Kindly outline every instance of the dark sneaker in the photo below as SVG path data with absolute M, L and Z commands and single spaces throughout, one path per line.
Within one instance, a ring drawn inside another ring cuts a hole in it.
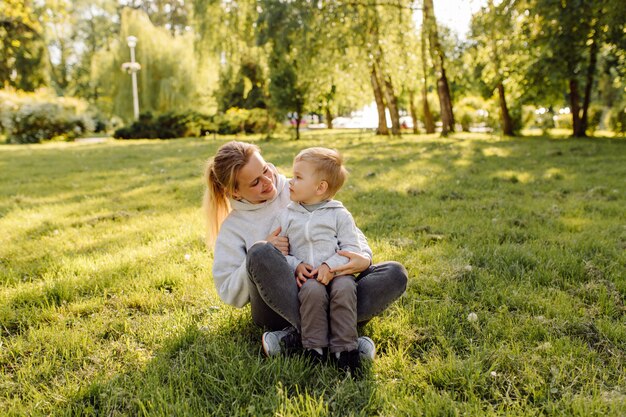
M 294 327 L 289 327 L 279 331 L 265 332 L 262 337 L 262 344 L 264 352 L 268 357 L 276 356 L 280 354 L 288 353 L 290 351 L 301 347 L 301 339 L 300 335 Z
M 339 369 L 350 372 L 353 377 L 359 376 L 361 369 L 361 362 L 359 350 L 357 349 L 350 351 L 346 351 L 340 352 L 339 357 L 337 363 Z
M 320 364 L 325 362 L 326 360 L 326 352 L 324 349 L 322 354 L 313 349 L 305 349 L 303 352 L 305 358 L 314 364 Z

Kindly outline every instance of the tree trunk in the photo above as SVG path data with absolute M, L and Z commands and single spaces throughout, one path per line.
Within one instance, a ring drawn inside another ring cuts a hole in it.
M 578 137 L 585 137 L 585 132 L 581 130 L 582 126 L 580 118 L 580 98 L 578 88 L 578 81 L 575 79 L 569 79 L 570 95 L 570 104 L 572 117 L 573 127 L 573 136 Z
M 435 132 L 435 125 L 431 111 L 429 105 L 427 97 L 427 91 L 428 89 L 427 84 L 428 76 L 426 54 L 426 38 L 427 36 L 426 25 L 422 24 L 421 49 L 421 54 L 423 70 L 423 76 L 422 101 L 423 112 L 425 129 L 427 134 L 431 134 Z
M 381 87 L 381 85 L 376 69 L 374 65 L 372 65 L 371 70 L 371 82 L 374 94 L 377 107 L 378 115 L 378 126 L 376 134 L 381 135 L 390 135 L 387 127 L 385 111 L 385 104 Z
M 415 134 L 419 134 L 418 122 L 417 117 L 417 113 L 415 105 L 415 93 L 412 89 L 409 92 L 409 104 L 411 116 L 413 123 L 413 133 Z
M 425 125 L 426 133 L 429 134 L 435 133 L 435 125 L 432 113 L 431 113 L 427 97 L 426 86 L 424 83 L 422 97 L 423 105 L 424 121 Z
M 325 117 L 328 130 L 329 129 L 333 129 L 332 121 L 333 119 L 330 109 L 330 107 L 329 103 L 326 103 L 325 108 Z
M 447 136 L 448 133 L 454 131 L 454 118 L 452 112 L 452 107 L 450 95 L 445 69 L 441 66 L 441 77 L 437 80 L 437 84 L 440 102 L 441 111 L 442 127 L 442 136 Z
M 299 113 L 296 117 L 296 124 L 295 128 L 296 132 L 296 138 L 294 139 L 299 140 L 300 138 L 300 134 L 299 130 L 302 118 L 301 117 Z
M 509 136 L 513 136 L 513 125 L 512 120 L 510 116 L 506 101 L 504 87 L 502 82 L 499 82 L 497 86 L 499 97 L 500 108 L 501 112 L 501 116 L 502 130 L 504 135 Z
M 451 96 L 448 82 L 445 70 L 445 55 L 439 41 L 436 21 L 434 13 L 433 0 L 424 0 L 423 5 L 423 24 L 428 35 L 433 63 L 436 67 L 438 77 L 437 82 L 437 90 L 439 97 L 441 111 L 442 127 L 442 136 L 446 136 L 450 131 L 454 131 L 454 119 Z
M 392 82 L 390 77 L 388 74 L 384 74 L 383 77 L 384 81 L 386 98 L 387 106 L 389 110 L 392 124 L 392 134 L 395 136 L 399 136 L 401 132 L 400 131 L 399 111 L 398 107 L 397 98 L 394 91 Z
M 591 94 L 596 66 L 598 49 L 597 34 L 597 30 L 590 46 L 590 61 L 586 76 L 586 83 L 583 102 L 581 124 L 580 128 L 582 135 L 575 135 L 578 136 L 586 136 L 586 132 L 588 127 L 588 112 L 591 96 Z

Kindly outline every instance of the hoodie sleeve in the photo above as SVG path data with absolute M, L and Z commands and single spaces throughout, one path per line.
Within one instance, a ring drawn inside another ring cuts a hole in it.
M 368 256 L 371 258 L 371 251 L 367 245 L 364 236 L 356 226 L 352 216 L 347 210 L 343 209 L 339 211 L 337 218 L 337 237 L 339 249 L 353 252 Z M 332 269 L 344 264 L 347 262 L 347 258 L 336 253 L 324 262 Z M 365 241 L 365 249 L 362 244 L 361 241 Z
M 247 252 L 246 247 L 245 240 L 227 227 L 227 225 L 223 225 L 218 236 L 214 249 L 213 276 L 217 292 L 221 299 L 227 304 L 237 307 L 242 307 L 249 302 L 248 275 L 246 265 L 246 256 Z
M 270 230 L 273 231 L 280 226 L 282 229 L 280 235 L 290 237 L 287 235 L 288 223 L 288 209 L 283 209 L 275 219 L 272 224 Z M 290 254 L 286 255 L 286 259 L 288 263 L 291 267 L 294 272 L 296 268 L 302 261 L 292 255 L 290 250 Z

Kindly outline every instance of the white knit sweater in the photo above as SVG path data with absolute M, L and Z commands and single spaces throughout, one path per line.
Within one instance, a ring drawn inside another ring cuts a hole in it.
M 223 223 L 218 234 L 214 250 L 213 277 L 218 294 L 225 303 L 238 307 L 242 307 L 249 302 L 248 274 L 246 267 L 246 257 L 248 249 L 256 242 L 264 240 L 272 230 L 271 226 L 278 213 L 290 203 L 289 194 L 289 185 L 286 177 L 278 173 L 272 165 L 275 175 L 277 194 L 274 199 L 258 204 L 254 204 L 230 199 L 232 210 Z M 362 233 L 358 231 L 363 252 L 371 257 L 371 251 Z

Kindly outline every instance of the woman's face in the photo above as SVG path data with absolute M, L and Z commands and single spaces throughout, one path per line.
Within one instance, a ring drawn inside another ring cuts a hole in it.
M 274 174 L 262 157 L 258 152 L 254 152 L 251 156 L 247 164 L 241 168 L 237 176 L 237 186 L 233 194 L 234 199 L 244 199 L 253 204 L 258 204 L 271 199 L 276 195 L 277 191 L 274 183 L 275 181 Z

